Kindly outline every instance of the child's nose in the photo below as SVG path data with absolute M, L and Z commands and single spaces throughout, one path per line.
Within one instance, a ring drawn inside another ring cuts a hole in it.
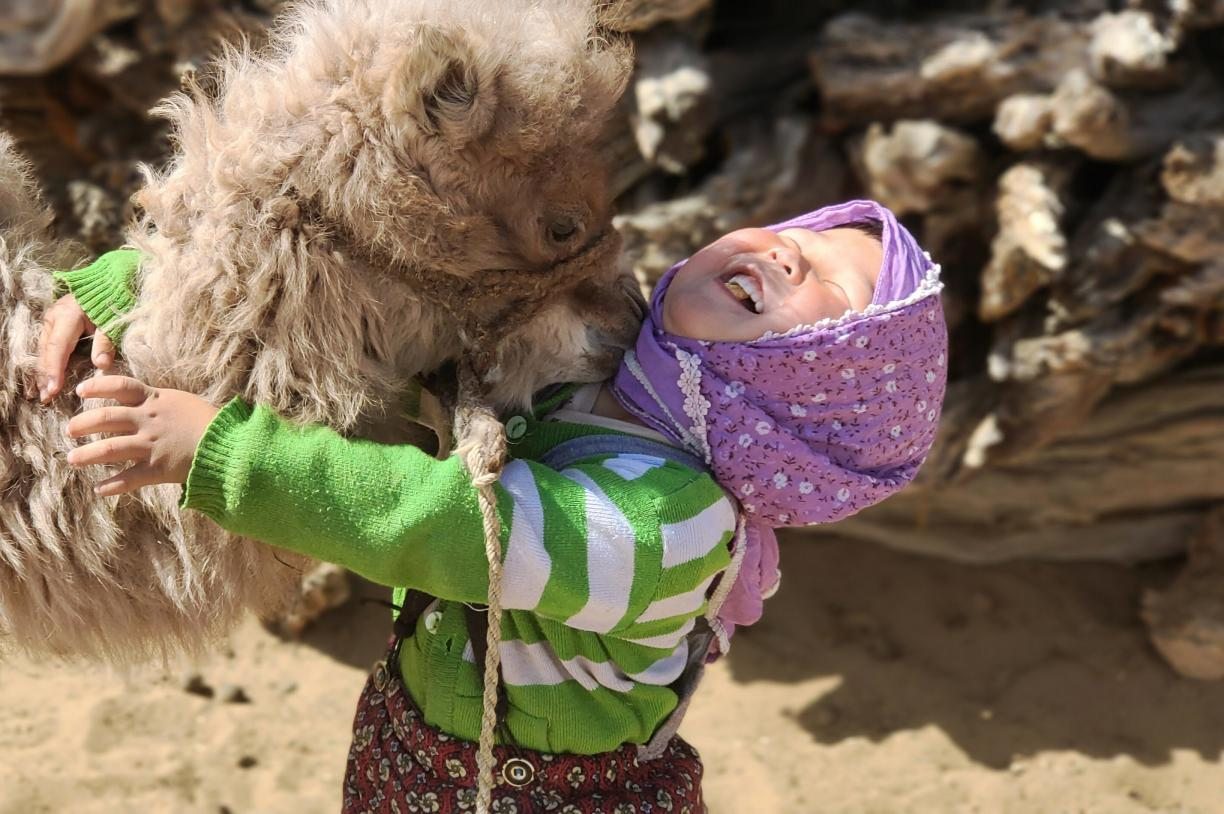
M 806 273 L 806 264 L 802 256 L 792 248 L 786 247 L 780 247 L 769 250 L 769 255 L 773 261 L 783 268 L 790 282 L 797 284 L 801 283 Z

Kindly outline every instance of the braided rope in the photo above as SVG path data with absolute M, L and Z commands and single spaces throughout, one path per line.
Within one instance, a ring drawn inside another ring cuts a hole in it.
M 473 483 L 477 488 L 485 535 L 485 544 L 489 570 L 488 619 L 486 638 L 487 648 L 484 666 L 481 727 L 477 756 L 478 777 L 476 806 L 478 814 L 488 814 L 494 782 L 494 734 L 497 723 L 497 690 L 499 678 L 501 627 L 501 584 L 502 572 L 500 536 L 501 526 L 496 507 L 497 500 L 493 485 L 498 479 L 497 473 L 487 471 L 479 477 L 473 477 Z
M 494 488 L 499 479 L 508 451 L 505 429 L 485 400 L 480 381 L 472 365 L 462 365 L 459 369 L 456 418 L 457 435 L 463 440 L 455 451 L 463 460 L 476 490 L 485 540 L 489 587 L 488 591 L 486 649 L 484 664 L 481 725 L 477 755 L 477 787 L 476 810 L 479 814 L 489 814 L 495 780 L 494 771 L 496 762 L 494 747 L 497 713 L 502 615 L 502 569 L 501 522 L 497 510 L 497 495 Z
M 484 533 L 489 576 L 487 642 L 483 681 L 481 727 L 477 756 L 477 813 L 489 814 L 496 761 L 493 753 L 497 716 L 502 610 L 502 565 L 501 528 L 495 488 L 508 453 L 505 429 L 490 407 L 486 382 L 477 371 L 487 372 L 495 366 L 495 349 L 500 341 L 534 317 L 566 285 L 574 285 L 615 266 L 614 259 L 620 247 L 620 234 L 610 228 L 575 256 L 553 265 L 546 276 L 536 271 L 501 271 L 497 280 L 489 280 L 487 271 L 481 273 L 479 286 L 465 288 L 465 283 L 431 274 L 416 280 L 419 292 L 454 316 L 468 350 L 473 352 L 458 365 L 455 425 L 459 444 L 455 451 L 462 457 L 477 493 Z

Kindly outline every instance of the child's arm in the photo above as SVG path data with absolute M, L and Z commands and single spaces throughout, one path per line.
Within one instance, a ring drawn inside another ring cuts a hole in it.
M 90 265 L 75 270 L 54 272 L 52 276 L 56 282 L 54 291 L 58 294 L 71 294 L 89 320 L 108 336 L 116 346 L 121 343 L 124 326 L 116 321 L 134 307 L 137 297 L 136 277 L 140 263 L 139 252 L 133 249 L 119 249 L 102 255 Z
M 266 409 L 234 399 L 213 418 L 198 441 L 181 504 L 203 512 L 231 532 L 340 564 L 378 583 L 414 588 L 448 599 L 477 603 L 487 602 L 488 584 L 481 517 L 469 476 L 458 457 L 439 461 L 414 448 L 344 438 L 324 426 L 295 426 Z M 698 613 L 711 578 L 726 565 L 735 514 L 726 496 L 708 477 L 661 461 L 608 466 L 594 461 L 557 472 L 534 462 L 515 460 L 508 465 L 497 488 L 505 568 L 503 600 L 507 610 L 528 610 L 580 629 L 650 638 L 680 625 L 673 617 Z M 89 449 L 110 439 L 74 451 L 73 464 L 92 461 Z M 69 430 L 78 435 L 93 429 L 84 413 Z M 131 413 L 118 413 L 109 419 L 142 425 Z M 106 377 L 87 381 L 84 389 L 106 387 Z M 166 420 L 167 399 L 151 410 Z
M 135 305 L 135 276 L 139 266 L 139 254 L 134 250 L 119 250 L 102 255 L 93 264 L 77 270 L 53 273 L 54 291 L 59 298 L 46 312 L 39 342 L 37 381 L 40 399 L 45 402 L 60 392 L 70 355 L 81 337 L 92 332 L 94 337 L 91 357 L 95 365 L 103 370 L 109 369 L 113 363 L 124 325 L 116 320 Z

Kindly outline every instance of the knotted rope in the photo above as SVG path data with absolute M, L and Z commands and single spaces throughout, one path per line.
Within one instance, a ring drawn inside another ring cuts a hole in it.
M 486 271 L 463 280 L 415 271 L 416 292 L 451 316 L 464 346 L 458 366 L 455 402 L 455 453 L 462 458 L 476 490 L 485 540 L 489 582 L 481 725 L 477 756 L 477 814 L 489 814 L 496 761 L 493 753 L 497 721 L 502 605 L 502 564 L 501 529 L 495 487 L 508 456 L 508 440 L 490 399 L 489 374 L 496 368 L 498 348 L 502 341 L 537 316 L 544 307 L 582 282 L 600 278 L 614 279 L 615 260 L 621 242 L 618 233 L 608 230 L 577 255 L 544 271 L 510 270 Z
M 460 367 L 456 423 L 457 435 L 462 441 L 456 452 L 462 458 L 476 489 L 485 539 L 485 549 L 488 565 L 488 595 L 486 645 L 484 664 L 481 725 L 476 762 L 478 770 L 476 807 L 478 814 L 489 814 L 494 783 L 495 758 L 493 752 L 497 718 L 502 606 L 502 565 L 501 524 L 497 511 L 497 497 L 495 489 L 507 456 L 507 441 L 503 426 L 481 395 L 484 389 L 470 365 Z

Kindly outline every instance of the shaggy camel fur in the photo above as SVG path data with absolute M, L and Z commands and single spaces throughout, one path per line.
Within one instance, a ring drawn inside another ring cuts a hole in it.
M 631 60 L 625 45 L 597 36 L 592 5 L 578 0 L 322 0 L 300 6 L 281 24 L 262 53 L 232 52 L 221 61 L 216 92 L 177 96 L 161 108 L 173 123 L 179 151 L 165 173 L 150 173 L 138 200 L 146 214 L 128 238 L 143 254 L 139 297 L 120 350 L 128 371 L 153 385 L 192 391 L 219 405 L 238 394 L 300 422 L 321 422 L 347 434 L 394 440 L 396 407 L 412 375 L 437 368 L 462 351 L 476 351 L 486 393 L 498 406 L 520 405 L 546 383 L 606 378 L 634 336 L 642 305 L 634 280 L 618 271 L 600 149 L 601 125 L 626 83 Z M 179 487 L 165 486 L 114 499 L 95 499 L 89 490 L 100 474 L 68 467 L 65 424 L 82 406 L 72 394 L 45 408 L 29 398 L 41 314 L 52 299 L 47 269 L 63 261 L 62 251 L 41 238 L 44 222 L 7 144 L 0 167 L 4 237 L 0 251 L 0 539 L 0 636 L 11 645 L 37 653 L 131 661 L 180 647 L 195 648 L 228 629 L 247 608 L 268 612 L 294 592 L 300 563 L 266 546 L 227 535 L 200 514 L 178 511 Z M 68 383 L 89 374 L 88 360 L 74 360 Z

